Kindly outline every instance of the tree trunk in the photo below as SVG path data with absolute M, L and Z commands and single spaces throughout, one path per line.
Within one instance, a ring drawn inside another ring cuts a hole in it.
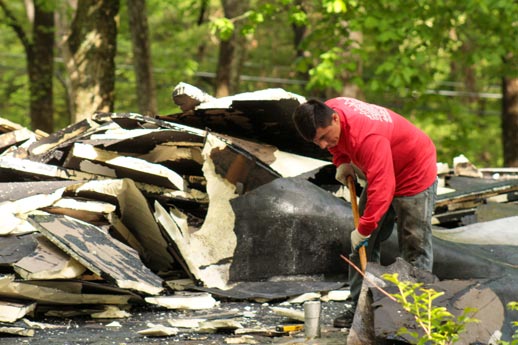
M 303 59 L 306 52 L 303 47 L 303 43 L 306 36 L 307 29 L 307 25 L 297 25 L 294 23 L 291 25 L 293 33 L 293 43 L 295 50 L 295 60 Z M 297 78 L 303 80 L 309 80 L 309 71 L 303 72 L 297 69 Z M 295 5 L 299 6 L 306 14 L 303 4 L 304 5 L 302 0 L 297 0 Z
M 152 64 L 147 17 L 145 0 L 127 0 L 128 12 L 134 59 L 133 63 L 136 76 L 138 105 L 140 113 L 146 115 L 157 115 L 158 111 L 157 108 L 155 88 L 155 83 L 152 71 Z
M 54 12 L 46 10 L 39 1 L 34 1 L 34 9 L 33 42 L 27 54 L 28 58 L 28 67 L 30 98 L 30 106 L 31 128 L 35 130 L 38 129 L 49 133 L 53 132 L 53 86 L 54 32 Z
M 230 95 L 238 92 L 239 88 L 239 82 L 241 71 L 241 67 L 245 57 L 246 48 L 245 45 L 246 41 L 244 36 L 240 34 L 241 24 L 236 20 L 234 32 L 231 38 L 225 41 L 221 40 L 220 45 L 216 78 L 216 97 L 221 97 Z M 221 0 L 224 11 L 225 17 L 231 19 L 235 18 L 244 13 L 248 7 L 248 0 Z
M 0 0 L 0 7 L 3 11 L 7 19 L 7 23 L 14 31 L 20 40 L 25 50 L 30 93 L 29 105 L 31 124 L 31 128 L 34 130 L 38 129 L 47 132 L 53 132 L 53 98 L 52 89 L 53 79 L 54 35 L 54 13 L 39 2 L 27 4 L 32 7 L 27 9 L 29 16 L 29 20 L 33 19 L 32 28 L 33 33 L 31 41 L 22 27 L 22 25 L 9 9 L 4 1 Z
M 518 78 L 505 78 L 504 76 L 503 81 L 502 89 L 503 94 L 502 109 L 502 132 L 504 163 L 504 167 L 518 167 L 518 135 L 517 137 L 518 129 Z
M 63 49 L 71 87 L 72 122 L 76 122 L 89 117 L 98 111 L 105 112 L 113 111 L 114 100 L 116 40 L 117 30 L 115 19 L 119 9 L 119 0 L 78 0 L 76 14 L 71 26 L 71 32 Z
M 208 12 L 209 0 L 201 0 L 200 5 L 200 9 L 198 18 L 197 23 L 198 27 L 203 25 L 207 22 L 208 16 Z M 199 64 L 205 57 L 205 53 L 207 45 L 205 41 L 201 40 L 199 44 L 196 56 Z

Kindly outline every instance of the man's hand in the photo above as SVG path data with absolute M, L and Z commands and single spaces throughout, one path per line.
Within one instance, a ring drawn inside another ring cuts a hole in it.
M 370 234 L 369 236 L 365 236 L 359 233 L 357 229 L 355 229 L 351 234 L 350 239 L 351 237 L 351 247 L 356 251 L 358 251 L 360 247 L 369 245 L 368 244 L 368 239 L 370 238 Z
M 337 167 L 336 172 L 335 179 L 342 184 L 342 185 L 347 186 L 347 178 L 348 176 L 352 176 L 354 180 L 356 178 L 354 170 L 352 167 L 352 165 L 347 163 L 343 163 Z

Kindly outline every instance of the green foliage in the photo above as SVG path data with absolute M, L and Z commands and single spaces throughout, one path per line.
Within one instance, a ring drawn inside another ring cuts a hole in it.
M 180 81 L 196 84 L 195 74 L 200 71 L 213 71 L 215 65 L 218 50 L 217 45 L 211 37 L 209 22 L 199 22 L 201 1 L 187 0 L 173 2 L 166 2 L 158 0 L 146 0 L 154 74 L 156 86 L 156 94 L 159 113 L 163 115 L 178 112 L 179 110 L 171 99 L 172 88 Z M 117 56 L 116 60 L 117 70 L 115 111 L 121 112 L 132 111 L 138 111 L 137 96 L 135 92 L 135 77 L 132 64 L 132 48 L 125 3 L 121 3 L 120 17 L 121 17 L 118 37 Z M 198 79 L 197 85 L 211 93 L 211 86 Z M 206 11 L 214 11 L 211 6 Z
M 432 94 L 413 94 L 394 100 L 392 93 L 370 94 L 371 100 L 388 106 L 409 119 L 431 137 L 435 144 L 437 151 L 438 161 L 447 163 L 451 166 L 454 157 L 463 154 L 480 167 L 489 166 L 499 166 L 503 163 L 501 154 L 502 150 L 500 132 L 499 99 L 494 99 L 481 103 L 465 104 L 460 97 L 448 97 Z
M 479 93 L 500 94 L 501 75 L 518 76 L 518 64 L 511 56 L 518 57 L 518 46 L 515 41 L 518 36 L 518 2 L 502 0 L 467 0 L 462 2 L 381 0 L 377 1 L 337 0 L 251 0 L 249 9 L 237 18 L 222 19 L 221 2 L 193 0 L 166 1 L 146 0 L 159 113 L 166 114 L 179 111 L 171 100 L 171 88 L 181 81 L 192 83 L 211 94 L 218 60 L 219 39 L 231 37 L 239 20 L 240 33 L 247 35 L 248 46 L 240 86 L 242 92 L 278 86 L 308 97 L 331 97 L 340 95 L 346 84 L 356 83 L 367 101 L 387 106 L 408 118 L 430 135 L 436 144 L 439 161 L 451 163 L 454 156 L 463 153 L 479 167 L 501 165 L 503 160 L 500 130 L 500 102 L 498 98 L 478 99 L 468 95 Z M 0 115 L 23 125 L 28 125 L 28 96 L 25 55 L 22 45 L 0 10 L 0 44 L 4 48 L 0 54 Z M 116 111 L 135 111 L 137 107 L 131 43 L 125 2 L 121 2 L 116 63 Z M 55 120 L 58 129 L 69 121 L 66 97 L 66 74 L 59 56 L 56 62 L 54 85 Z M 6 2 L 30 38 L 31 30 L 23 2 Z M 294 47 L 294 27 L 305 30 L 302 45 Z M 268 79 L 284 79 L 286 83 L 264 81 Z M 69 14 L 74 15 L 71 7 L 63 2 Z M 455 96 L 443 96 L 438 92 L 451 92 Z M 207 5 L 205 16 L 201 17 L 203 4 Z
M 393 108 L 391 104 L 398 104 L 395 110 L 410 118 L 428 133 L 436 143 L 439 160 L 450 163 L 455 155 L 463 153 L 479 166 L 501 165 L 503 161 L 500 128 L 500 100 L 493 98 L 476 98 L 470 94 L 484 93 L 499 94 L 501 89 L 494 89 L 492 85 L 499 85 L 503 70 L 518 69 L 518 63 L 502 63 L 502 53 L 517 50 L 518 46 L 512 42 L 518 35 L 516 22 L 518 3 L 502 2 L 494 5 L 487 0 L 471 0 L 459 3 L 440 1 L 435 2 L 421 1 L 412 2 L 394 1 L 351 1 L 309 0 L 304 2 L 304 12 L 306 16 L 307 35 L 301 47 L 306 53 L 294 62 L 298 72 L 310 76 L 304 92 L 311 95 L 340 95 L 346 83 L 353 83 L 359 86 L 366 100 Z M 434 95 L 434 92 L 451 93 L 451 96 Z M 510 30 L 511 35 L 505 34 L 501 31 Z M 345 7 L 340 7 L 337 3 L 343 3 Z M 507 24 L 503 25 L 500 18 Z
M 518 64 L 503 63 L 503 57 L 510 52 L 517 56 L 518 46 L 514 43 L 518 34 L 516 20 L 518 16 L 518 4 L 514 2 L 479 0 L 471 0 L 462 2 L 428 1 L 351 1 L 313 0 L 305 3 L 309 18 L 307 22 L 310 31 L 305 40 L 305 48 L 312 53 L 305 58 L 311 61 L 297 65 L 304 66 L 312 71 L 308 91 L 316 91 L 325 85 L 334 89 L 336 82 L 343 83 L 341 72 L 343 68 L 342 61 L 354 59 L 362 62 L 363 80 L 360 86 L 366 92 L 389 91 L 403 97 L 414 91 L 423 92 L 435 83 L 450 79 L 453 73 L 465 73 L 462 69 L 455 68 L 455 64 L 473 69 L 478 84 L 498 83 L 504 67 L 510 73 L 518 73 Z M 342 49 L 342 55 L 331 64 L 327 54 L 337 47 Z M 355 32 L 362 33 L 356 38 L 352 37 Z
M 241 30 L 241 33 L 245 35 L 253 35 L 258 25 L 264 22 L 265 19 L 263 13 L 262 13 L 255 11 L 248 11 L 243 15 L 248 18 L 248 22 L 246 23 L 245 24 Z
M 326 11 L 326 12 L 331 13 L 337 13 L 337 14 L 346 12 L 347 8 L 346 2 L 342 0 L 322 0 L 322 4 Z
M 2 11 L 0 11 L 0 41 L 3 48 L 0 52 L 0 117 L 3 117 L 26 126 L 30 124 L 29 111 L 29 102 L 28 79 L 25 62 L 25 51 L 18 38 L 2 16 Z
M 466 308 L 460 316 L 456 317 L 443 307 L 438 307 L 433 305 L 433 301 L 445 293 L 430 289 L 424 288 L 422 283 L 403 282 L 398 280 L 398 273 L 393 274 L 385 274 L 381 277 L 396 285 L 399 290 L 399 294 L 392 294 L 403 309 L 413 315 L 418 327 L 424 334 L 422 335 L 418 332 L 403 328 L 398 331 L 399 335 L 408 335 L 414 340 L 414 344 L 422 345 L 427 344 L 433 344 L 442 345 L 453 344 L 458 341 L 461 333 L 465 331 L 467 323 L 478 322 L 478 320 L 470 316 L 476 312 L 476 309 L 470 308 Z
M 512 341 L 508 342 L 509 341 L 499 341 L 498 343 L 502 345 L 518 345 L 518 321 L 513 321 L 512 323 L 513 327 L 517 328 L 512 336 Z M 514 311 L 518 311 L 518 302 L 512 301 L 514 302 L 509 302 L 507 305 L 507 309 Z
M 309 88 L 322 88 L 329 87 L 338 92 L 339 92 L 343 85 L 339 80 L 336 75 L 338 72 L 335 68 L 336 61 L 340 58 L 340 54 L 342 50 L 336 47 L 332 49 L 323 53 L 320 57 L 321 63 L 316 66 L 309 71 L 311 78 L 307 86 Z
M 55 10 L 57 6 L 57 2 L 53 1 L 43 0 L 35 0 L 35 3 L 37 3 L 43 11 L 50 12 Z
M 234 32 L 234 28 L 235 28 L 233 23 L 230 19 L 223 17 L 215 19 L 211 23 L 211 32 L 213 35 L 217 35 L 222 41 L 228 41 L 232 36 Z

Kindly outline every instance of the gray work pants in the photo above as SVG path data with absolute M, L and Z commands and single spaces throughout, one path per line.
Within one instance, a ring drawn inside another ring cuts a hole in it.
M 389 238 L 393 230 L 395 222 L 397 224 L 399 251 L 399 255 L 405 260 L 417 268 L 432 272 L 433 260 L 431 219 L 434 209 L 437 186 L 437 180 L 431 186 L 421 193 L 407 197 L 395 197 L 390 206 L 369 239 L 366 249 L 368 261 L 379 263 L 381 243 Z M 363 277 L 355 270 L 349 267 L 350 300 L 355 305 L 359 297 Z M 360 196 L 359 211 L 361 216 L 366 204 L 367 198 L 366 187 Z M 350 258 L 359 268 L 360 266 L 358 252 L 352 248 Z

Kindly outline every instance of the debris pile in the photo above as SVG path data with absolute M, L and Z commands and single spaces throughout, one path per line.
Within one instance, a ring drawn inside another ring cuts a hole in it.
M 169 309 L 211 309 L 218 305 L 218 299 L 245 300 L 280 300 L 309 293 L 333 291 L 345 286 L 347 269 L 339 254 L 349 253 L 350 243 L 346 235 L 355 227 L 347 195 L 334 179 L 334 169 L 325 152 L 299 138 L 291 122 L 291 113 L 303 98 L 280 89 L 271 89 L 217 99 L 188 84 L 181 83 L 173 90 L 173 98 L 182 113 L 153 118 L 131 113 L 100 113 L 51 134 L 31 131 L 0 118 L 0 214 L 3 220 L 0 232 L 0 332 L 29 335 L 37 326 L 18 327 L 17 320 L 36 314 L 67 317 L 80 314 L 103 318 L 127 318 L 130 305 L 149 305 Z M 517 221 L 507 217 L 517 214 L 518 174 L 511 169 L 487 171 L 474 167 L 461 158 L 452 171 L 447 167 L 438 173 L 443 193 L 439 195 L 434 216 L 434 238 L 435 272 L 440 279 L 495 279 L 490 287 L 504 302 L 512 298 L 503 286 L 516 278 L 512 252 L 518 244 L 500 236 L 487 239 L 486 227 L 507 227 L 498 233 L 510 236 L 518 229 L 496 222 Z M 167 325 L 151 324 L 139 334 L 174 335 L 183 327 L 181 320 Z M 239 325 L 217 320 L 210 324 L 196 321 L 195 330 L 233 329 L 236 335 L 246 334 Z M 396 260 L 397 241 L 391 238 L 382 259 L 386 265 Z M 491 251 L 505 243 L 508 247 L 499 250 L 498 259 L 490 258 Z M 261 330 L 262 334 L 279 335 L 271 330 Z
M 330 166 L 330 162 L 279 151 L 275 147 L 136 114 L 100 113 L 49 135 L 32 133 L 6 120 L 2 123 L 4 148 L 0 156 L 0 212 L 4 220 L 0 232 L 0 257 L 3 272 L 0 278 L 1 322 L 13 322 L 29 314 L 68 315 L 88 304 L 91 315 L 124 314 L 129 304 L 150 304 L 173 309 L 192 308 L 199 303 L 205 308 L 215 307 L 214 295 L 242 299 L 278 299 L 313 291 L 328 291 L 344 286 L 343 280 L 326 281 L 322 275 L 342 273 L 343 267 L 337 255 L 344 249 L 342 231 L 347 228 L 347 218 L 321 222 L 325 215 L 308 207 L 312 198 L 327 200 L 330 209 L 347 214 L 347 203 L 303 177 L 293 177 L 305 173 L 315 181 L 315 175 Z M 267 289 L 265 280 L 281 276 L 313 276 L 311 281 L 271 281 Z M 178 296 L 179 285 L 197 290 L 194 296 Z M 285 222 L 296 211 L 301 218 Z

